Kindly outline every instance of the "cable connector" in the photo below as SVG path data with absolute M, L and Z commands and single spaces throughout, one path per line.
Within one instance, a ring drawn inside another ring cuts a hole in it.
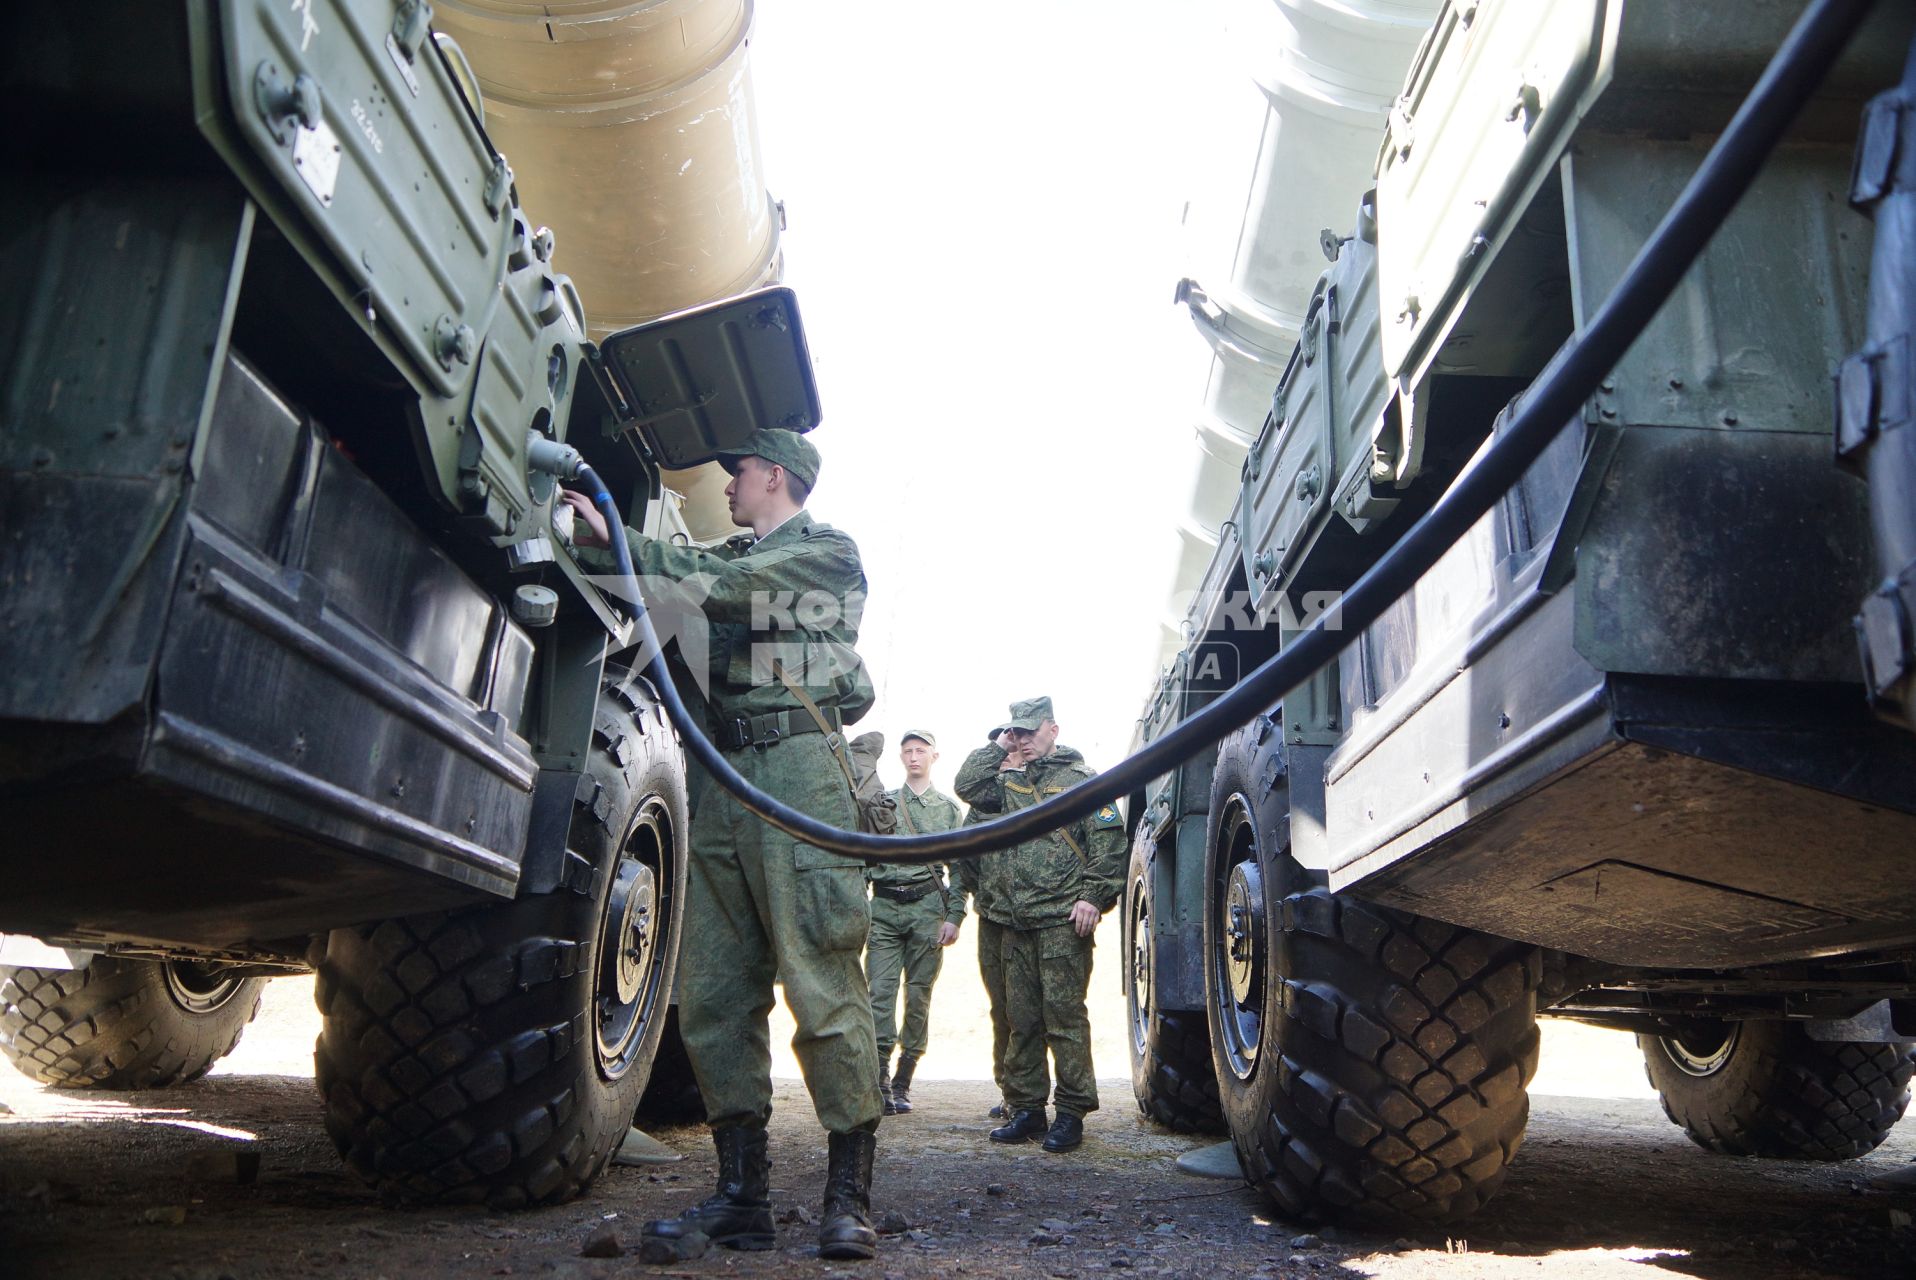
M 529 434 L 528 453 L 528 465 L 532 471 L 550 474 L 564 480 L 576 478 L 585 464 L 579 450 L 569 445 L 554 441 L 536 431 Z

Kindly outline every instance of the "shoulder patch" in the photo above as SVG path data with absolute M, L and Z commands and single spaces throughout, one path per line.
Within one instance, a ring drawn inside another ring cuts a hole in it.
M 1092 821 L 1099 826 L 1119 826 L 1123 824 L 1119 812 L 1114 805 L 1106 804 L 1096 811 L 1092 817 Z

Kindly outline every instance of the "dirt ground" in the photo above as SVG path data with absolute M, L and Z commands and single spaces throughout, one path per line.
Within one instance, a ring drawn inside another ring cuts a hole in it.
M 1210 1141 L 1165 1134 L 1140 1121 L 1132 1102 L 1122 1045 L 1122 1005 L 1104 971 L 1093 1012 L 1104 1107 L 1089 1119 L 1085 1147 L 1066 1157 L 987 1143 L 988 1034 L 971 964 L 953 962 L 937 992 L 935 1044 L 920 1072 L 915 1113 L 883 1124 L 873 1202 L 886 1233 L 875 1264 L 824 1264 L 815 1257 L 812 1225 L 823 1176 L 823 1143 L 790 1055 L 781 1056 L 773 1132 L 774 1204 L 782 1220 L 780 1250 L 647 1267 L 635 1256 L 639 1224 L 707 1193 L 715 1165 L 702 1128 L 662 1129 L 655 1135 L 686 1156 L 676 1165 L 611 1169 L 584 1200 L 532 1213 L 386 1209 L 340 1166 L 323 1131 L 309 1073 L 315 1017 L 309 979 L 276 980 L 241 1048 L 204 1082 L 178 1090 L 109 1095 L 47 1091 L 0 1067 L 0 1276 L 113 1278 L 530 1276 L 538 1277 L 835 1275 L 877 1277 L 1284 1276 L 1393 1280 L 1554 1276 L 1594 1279 L 1916 1276 L 1916 1191 L 1878 1189 L 1870 1180 L 1916 1160 L 1916 1124 L 1905 1123 L 1873 1157 L 1834 1167 L 1714 1158 L 1690 1144 L 1661 1116 L 1629 1037 L 1548 1022 L 1528 1139 L 1499 1198 L 1482 1214 L 1449 1232 L 1386 1233 L 1312 1228 L 1278 1219 L 1260 1197 L 1237 1183 L 1193 1178 L 1172 1168 L 1177 1154 Z M 609 1260 L 579 1256 L 583 1241 L 608 1226 L 627 1251 Z M 234 1156 L 257 1156 L 257 1178 L 237 1181 Z

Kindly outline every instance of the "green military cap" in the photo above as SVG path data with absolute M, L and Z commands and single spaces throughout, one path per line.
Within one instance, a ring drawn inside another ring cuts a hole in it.
M 988 740 L 995 742 L 1010 726 L 1005 725 L 995 726 L 988 734 Z
M 728 473 L 735 473 L 738 458 L 756 456 L 779 466 L 802 481 L 808 490 L 815 486 L 821 463 L 819 452 L 806 438 L 790 430 L 766 428 L 754 432 L 744 443 L 735 448 L 718 452 L 715 457 Z
M 1003 728 L 1034 731 L 1042 727 L 1045 722 L 1055 719 L 1051 701 L 1047 696 L 1013 702 L 1009 709 L 1011 718 Z
M 920 739 L 928 746 L 935 750 L 937 746 L 935 738 L 930 732 L 915 729 L 905 731 L 900 740 L 901 750 L 905 743 L 914 738 Z

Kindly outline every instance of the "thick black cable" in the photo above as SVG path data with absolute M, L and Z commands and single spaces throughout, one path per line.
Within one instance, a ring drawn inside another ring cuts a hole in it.
M 855 857 L 899 863 L 925 863 L 979 855 L 1010 847 L 1087 816 L 1105 804 L 1131 793 L 1262 713 L 1335 657 L 1411 587 L 1512 487 L 1579 410 L 1656 314 L 1743 194 L 1872 7 L 1873 0 L 1815 0 L 1796 24 L 1731 122 L 1581 337 L 1569 340 L 1526 392 L 1502 439 L 1483 452 L 1423 518 L 1344 595 L 1340 609 L 1329 612 L 1218 700 L 1109 770 L 1057 797 L 1003 818 L 943 833 L 892 837 L 842 830 L 797 811 L 744 779 L 709 740 L 677 693 L 633 577 L 630 556 L 608 496 L 602 504 L 632 600 L 650 674 L 690 754 L 748 809 L 778 829 L 817 847 Z M 1340 631 L 1326 630 L 1325 617 L 1338 617 Z

